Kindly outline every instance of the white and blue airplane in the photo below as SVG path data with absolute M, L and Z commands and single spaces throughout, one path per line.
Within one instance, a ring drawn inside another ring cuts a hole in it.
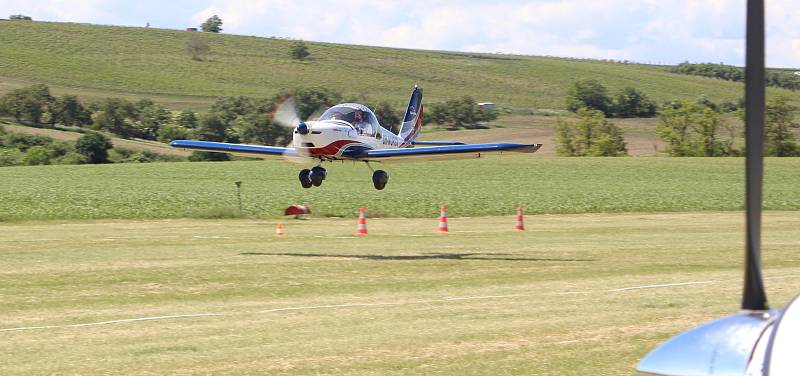
M 291 97 L 276 109 L 273 120 L 277 123 L 294 129 L 292 143 L 287 147 L 267 146 L 191 140 L 175 140 L 169 144 L 177 148 L 260 157 L 284 157 L 291 160 L 310 161 L 317 163 L 313 168 L 300 170 L 299 179 L 303 189 L 321 185 L 328 173 L 322 166 L 323 162 L 346 160 L 365 162 L 371 169 L 370 162 L 384 163 L 411 160 L 427 160 L 479 158 L 490 153 L 534 153 L 542 144 L 495 143 L 465 144 L 460 142 L 432 141 L 415 141 L 419 135 L 423 116 L 422 89 L 414 86 L 399 134 L 395 134 L 381 126 L 373 112 L 366 106 L 355 103 L 338 104 L 325 111 L 316 121 L 302 121 L 297 115 L 294 101 Z M 373 170 L 373 184 L 377 190 L 385 189 L 389 175 L 383 170 Z

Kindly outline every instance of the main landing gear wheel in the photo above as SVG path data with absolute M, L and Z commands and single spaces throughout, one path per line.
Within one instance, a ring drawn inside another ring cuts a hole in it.
M 319 166 L 315 166 L 317 167 L 312 168 L 309 175 L 310 180 L 313 185 L 317 187 L 321 185 L 323 180 L 325 180 L 327 173 L 325 169 Z
M 309 188 L 312 186 L 312 182 L 310 178 L 310 174 L 311 170 L 307 169 L 304 169 L 300 171 L 299 175 L 299 179 L 301 184 L 303 188 Z
M 383 190 L 388 182 L 389 177 L 388 173 L 382 170 L 378 170 L 373 173 L 373 174 L 372 178 L 374 186 L 377 190 Z

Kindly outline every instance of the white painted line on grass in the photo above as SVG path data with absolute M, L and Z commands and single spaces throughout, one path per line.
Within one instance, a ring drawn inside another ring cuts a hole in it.
M 442 303 L 456 301 L 502 299 L 531 296 L 530 294 L 509 294 L 502 295 L 469 296 L 399 302 L 353 303 L 332 304 L 324 305 L 288 307 L 268 309 L 255 312 L 255 314 L 326 309 L 376 307 L 397 306 L 419 304 Z M 186 318 L 215 317 L 254 314 L 250 312 L 233 312 L 229 313 L 200 313 L 133 318 L 74 324 L 21 327 L 0 329 L 0 332 L 13 332 L 46 329 L 76 328 L 125 323 L 176 319 Z M 692 281 L 690 282 L 637 286 L 612 289 L 603 292 L 617 292 L 646 289 L 672 287 L 716 283 L 716 281 Z M 556 295 L 583 294 L 593 293 L 591 291 L 583 292 L 567 292 L 552 293 Z
M 0 332 L 8 332 L 30 330 L 41 329 L 72 328 L 104 325 L 122 323 L 147 321 L 151 321 L 173 319 L 184 318 L 205 317 L 222 316 L 225 314 L 217 313 L 200 313 L 198 314 L 191 314 L 175 315 L 161 316 L 137 318 L 122 319 L 97 322 L 61 325 L 34 326 L 28 327 L 23 327 L 0 329 Z
M 485 296 L 449 297 L 448 298 L 425 300 L 398 302 L 354 303 L 335 304 L 312 306 L 306 306 L 275 308 L 253 312 L 256 314 L 325 309 L 348 308 L 371 307 L 398 306 L 402 305 L 421 304 L 438 303 L 462 300 L 497 299 L 504 298 L 524 296 L 526 295 L 491 295 Z M 41 329 L 52 329 L 75 328 L 96 326 L 114 324 L 138 322 L 164 320 L 186 318 L 215 317 L 254 314 L 250 312 L 232 312 L 230 313 L 203 313 L 159 316 L 136 318 L 121 319 L 96 322 L 72 324 L 21 327 L 0 329 L 0 332 L 13 332 L 34 330 Z
M 633 290 L 644 289 L 660 288 L 669 287 L 684 286 L 691 285 L 708 284 L 717 282 L 715 281 L 693 281 L 691 282 L 674 283 L 666 284 L 648 285 L 620 288 L 608 290 L 605 292 L 617 292 Z

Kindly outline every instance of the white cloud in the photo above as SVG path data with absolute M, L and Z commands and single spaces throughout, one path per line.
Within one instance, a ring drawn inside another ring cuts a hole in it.
M 657 63 L 676 63 L 684 60 L 719 62 L 741 65 L 744 61 L 744 0 L 529 0 L 511 0 L 503 2 L 440 0 L 375 1 L 365 0 L 209 0 L 203 5 L 188 2 L 174 11 L 192 12 L 191 18 L 197 25 L 215 13 L 223 18 L 223 32 L 250 35 L 289 37 L 308 40 L 411 48 L 623 59 Z M 0 14 L 25 13 L 40 19 L 83 22 L 131 24 L 130 16 L 112 12 L 121 3 L 107 0 L 70 1 L 64 0 L 7 0 L 0 3 Z M 767 3 L 768 21 L 768 65 L 800 67 L 800 29 L 796 25 L 800 12 L 795 0 L 771 0 Z M 136 7 L 151 7 L 150 13 L 161 9 L 155 0 L 141 0 Z M 181 14 L 172 16 L 178 23 L 187 18 Z
M 4 0 L 0 5 L 0 17 L 5 17 L 12 14 L 23 14 L 31 17 L 36 20 L 44 20 L 74 22 L 88 22 L 101 23 L 97 20 L 108 20 L 102 23 L 109 23 L 119 19 L 104 9 L 110 1 L 102 0 L 70 1 L 66 0 L 31 1 L 19 0 Z

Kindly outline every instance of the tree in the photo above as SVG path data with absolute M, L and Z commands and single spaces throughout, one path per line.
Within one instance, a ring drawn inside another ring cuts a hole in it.
M 319 109 L 331 106 L 341 101 L 342 97 L 340 93 L 326 88 L 318 87 L 298 89 L 294 94 L 296 101 L 298 114 L 301 119 L 306 119 Z
M 32 21 L 32 18 L 29 16 L 24 15 L 20 14 L 15 14 L 17 15 L 10 15 L 9 18 L 11 20 L 25 20 Z
M 565 156 L 626 156 L 627 152 L 622 130 L 612 122 L 608 121 L 601 110 L 585 108 L 577 109 L 575 121 L 566 121 L 560 118 L 557 125 L 558 135 L 557 154 Z
M 133 103 L 119 98 L 108 98 L 101 102 L 94 104 L 95 111 L 92 115 L 93 124 L 92 128 L 96 130 L 105 130 L 124 138 L 128 138 L 135 137 L 139 131 L 132 125 L 132 120 L 137 119 L 136 107 Z
M 297 41 L 291 45 L 290 53 L 292 58 L 295 60 L 302 61 L 309 57 L 310 53 L 305 43 L 301 41 Z
M 14 117 L 17 121 L 25 119 L 37 124 L 41 123 L 43 114 L 47 111 L 54 99 L 49 90 L 49 86 L 42 84 L 36 84 L 29 87 L 16 89 L 9 92 L 0 99 L 0 111 Z
M 475 100 L 467 95 L 463 97 L 449 100 L 443 103 L 433 103 L 428 107 L 425 118 L 422 119 L 426 124 L 431 122 L 448 126 L 453 129 L 462 128 L 476 128 L 481 127 L 481 122 L 490 121 L 496 119 L 497 115 L 495 111 L 486 111 L 480 108 Z
M 392 108 L 392 106 L 388 102 L 382 101 L 372 108 L 380 124 L 384 127 L 395 133 L 399 132 L 398 126 L 401 125 L 402 117 L 404 115 Z
M 175 119 L 175 123 L 180 126 L 189 129 L 193 129 L 197 127 L 198 121 L 196 113 L 190 110 L 184 110 L 180 113 L 179 113 Z
M 174 124 L 165 124 L 158 129 L 157 138 L 158 142 L 168 143 L 174 140 L 183 139 L 189 138 L 189 133 L 188 129 Z
M 611 101 L 608 96 L 607 89 L 599 82 L 595 80 L 589 79 L 575 82 L 569 90 L 566 103 L 569 111 L 575 112 L 579 109 L 584 107 L 601 111 L 607 116 L 612 116 L 610 109 L 611 105 Z
M 137 131 L 136 137 L 152 140 L 155 140 L 158 133 L 159 127 L 172 121 L 171 113 L 161 105 L 147 98 L 143 98 L 135 104 L 135 118 L 132 125 Z
M 661 123 L 657 125 L 656 130 L 660 138 L 669 144 L 665 150 L 672 156 L 722 156 L 737 155 L 738 153 L 734 148 L 735 130 L 725 122 L 717 112 L 701 104 L 686 102 L 680 102 L 674 106 L 664 109 L 659 114 Z M 726 129 L 729 133 L 729 137 L 723 138 L 720 133 Z
M 783 157 L 786 156 L 800 156 L 800 147 L 795 140 L 795 137 L 791 129 L 798 126 L 794 121 L 794 113 L 797 109 L 797 107 L 789 103 L 789 98 L 785 96 L 770 98 L 766 105 L 765 123 L 766 127 L 765 134 L 765 143 L 766 155 Z
M 226 141 L 227 125 L 219 115 L 212 112 L 202 117 L 199 125 L 194 136 L 202 140 L 220 142 Z
M 86 109 L 78 100 L 76 96 L 72 95 L 64 95 L 55 99 L 50 107 L 51 119 L 51 124 L 59 123 L 66 126 L 81 126 L 91 124 L 91 112 Z
M 192 35 L 186 42 L 185 49 L 192 59 L 196 61 L 202 61 L 204 56 L 210 51 L 209 45 L 198 35 Z
M 101 134 L 96 132 L 88 132 L 80 137 L 76 142 L 75 147 L 76 151 L 86 157 L 89 163 L 95 164 L 108 162 L 108 150 L 112 148 L 113 144 L 108 138 Z
M 222 31 L 222 27 L 223 21 L 216 15 L 211 16 L 213 17 L 208 18 L 205 22 L 201 24 L 201 30 L 204 32 L 220 33 Z
M 646 94 L 635 88 L 631 87 L 626 87 L 618 94 L 613 104 L 613 112 L 615 117 L 629 118 L 632 117 L 650 117 L 655 116 L 657 109 L 655 103 L 648 98 Z

